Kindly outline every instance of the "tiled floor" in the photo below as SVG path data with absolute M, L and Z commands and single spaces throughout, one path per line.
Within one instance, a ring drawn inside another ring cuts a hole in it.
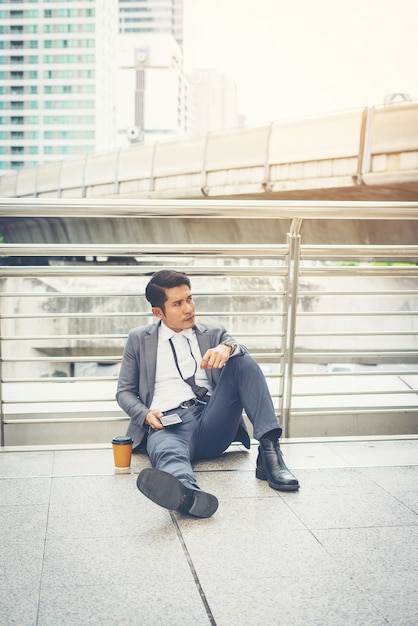
M 418 622 L 418 438 L 294 441 L 283 443 L 286 460 L 302 482 L 299 493 L 277 493 L 255 478 L 256 445 L 248 452 L 236 445 L 218 460 L 195 465 L 201 486 L 219 497 L 220 507 L 213 518 L 200 520 L 171 513 L 146 500 L 136 489 L 136 474 L 149 463 L 146 457 L 134 455 L 131 474 L 114 475 L 111 447 L 93 449 L 4 451 L 0 455 L 0 625 L 79 626 L 89 625 L 194 626 L 214 624 L 218 626 L 374 625 L 415 626 Z

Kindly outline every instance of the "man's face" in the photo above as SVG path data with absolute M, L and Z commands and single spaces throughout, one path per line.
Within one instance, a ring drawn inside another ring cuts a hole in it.
M 160 319 L 171 329 L 176 332 L 180 332 L 185 329 L 192 328 L 195 324 L 195 305 L 189 288 L 186 284 L 181 286 L 168 289 L 164 289 L 167 295 L 167 299 L 165 303 L 165 313 L 158 307 L 152 307 L 153 314 Z

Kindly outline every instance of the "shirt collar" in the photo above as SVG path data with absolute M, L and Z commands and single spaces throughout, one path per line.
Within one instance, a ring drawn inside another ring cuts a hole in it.
M 178 335 L 183 335 L 187 338 L 191 340 L 193 336 L 193 329 L 191 328 L 182 330 L 180 333 L 177 333 L 165 325 L 164 322 L 161 322 L 160 331 L 160 335 L 161 339 L 165 340 L 169 340 Z

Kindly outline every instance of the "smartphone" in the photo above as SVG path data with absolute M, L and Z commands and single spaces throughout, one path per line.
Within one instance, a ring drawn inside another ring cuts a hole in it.
M 182 422 L 182 420 L 178 414 L 177 413 L 173 413 L 173 414 L 163 416 L 160 420 L 164 427 L 174 426 L 175 425 Z

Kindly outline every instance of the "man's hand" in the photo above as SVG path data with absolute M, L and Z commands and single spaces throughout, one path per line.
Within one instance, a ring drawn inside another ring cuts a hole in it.
M 213 368 L 222 368 L 228 360 L 232 351 L 232 347 L 221 344 L 216 347 L 209 349 L 202 358 L 200 365 L 200 369 L 206 369 L 210 370 Z
M 161 417 L 163 417 L 163 413 L 160 411 L 156 409 L 151 409 L 147 415 L 145 419 L 145 423 L 155 430 L 163 429 L 164 427 L 161 423 Z

